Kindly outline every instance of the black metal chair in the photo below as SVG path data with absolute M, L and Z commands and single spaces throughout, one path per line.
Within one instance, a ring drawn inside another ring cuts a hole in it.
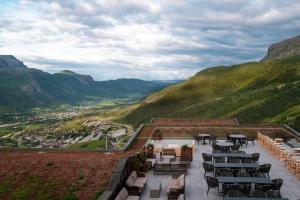
M 214 172 L 214 168 L 213 164 L 205 162 L 203 162 L 203 167 L 205 171 L 204 176 L 205 178 L 206 174 L 207 173 L 211 173 L 212 172 L 213 173 Z
M 252 175 L 255 177 L 261 177 L 261 178 L 265 177 L 265 174 L 260 172 L 256 172 Z
M 255 184 L 255 190 L 258 190 L 266 192 L 267 191 L 271 190 L 272 186 L 271 184 Z
M 241 160 L 236 158 L 228 158 L 227 162 L 230 163 L 241 163 Z
M 248 158 L 247 159 L 243 159 L 242 162 L 245 163 L 253 163 L 257 162 L 252 159 Z
M 271 164 L 267 163 L 269 164 L 264 164 L 259 166 L 259 171 L 265 174 L 269 177 L 270 177 L 269 174 L 271 168 Z
M 227 197 L 243 197 L 243 195 L 240 191 L 236 190 L 232 190 L 227 192 Z
M 217 136 L 213 135 L 210 135 L 209 141 L 209 145 L 210 144 L 216 143 Z
M 240 145 L 243 146 L 245 144 L 247 144 L 247 142 L 246 138 L 242 138 L 238 139 Z
M 275 190 L 279 192 L 280 195 L 280 190 L 282 186 L 283 182 L 283 179 L 273 179 L 272 182 L 273 182 L 272 186 L 272 190 Z
M 253 153 L 252 156 L 252 158 L 250 158 L 256 162 L 258 162 L 260 155 L 260 153 Z
M 247 137 L 246 140 L 246 146 L 247 146 L 249 142 L 253 142 L 252 143 L 254 147 L 254 142 L 256 137 L 254 136 L 250 137 Z
M 221 176 L 229 177 L 233 177 L 233 175 L 234 177 L 233 172 L 229 171 L 223 171 L 222 173 L 221 171 Z
M 234 144 L 234 145 L 235 146 L 231 147 L 231 151 L 235 152 L 239 152 L 240 146 L 242 145 L 238 144 Z
M 250 177 L 249 173 L 244 171 L 239 171 L 237 175 L 239 177 Z
M 206 162 L 212 162 L 212 158 L 213 159 L 212 155 L 206 153 L 202 153 L 203 160 Z
M 238 184 L 237 186 L 239 191 L 241 192 L 246 196 L 250 196 L 251 186 L 252 185 L 248 183 L 244 183 L 242 184 Z
M 255 190 L 251 192 L 251 197 L 260 198 L 265 198 L 266 196 L 266 195 L 263 191 L 257 190 Z
M 206 180 L 208 188 L 207 191 L 207 196 L 208 194 L 210 189 L 215 189 L 215 187 L 218 191 L 218 194 L 220 194 L 219 189 L 219 184 L 218 179 L 215 178 L 210 176 L 206 176 Z
M 225 157 L 215 157 L 214 160 L 215 163 L 225 163 Z
M 267 191 L 266 194 L 268 198 L 280 198 L 281 196 L 278 191 L 270 190 L 271 191 Z

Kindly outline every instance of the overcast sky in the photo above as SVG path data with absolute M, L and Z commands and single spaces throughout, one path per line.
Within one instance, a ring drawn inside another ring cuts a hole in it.
M 260 60 L 265 54 L 270 44 L 292 36 L 300 35 L 300 0 L 154 0 L 46 0 L 0 0 L 0 54 L 11 54 L 23 61 L 27 66 L 41 69 L 51 73 L 67 69 L 83 74 L 90 74 L 97 80 L 103 80 L 121 78 L 137 78 L 151 80 L 184 79 L 205 68 L 217 65 L 227 65 L 256 60 Z

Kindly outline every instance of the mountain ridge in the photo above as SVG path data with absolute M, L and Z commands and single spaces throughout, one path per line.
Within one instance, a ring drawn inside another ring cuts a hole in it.
M 275 59 L 286 58 L 291 56 L 300 55 L 300 35 L 290 38 L 284 40 L 273 44 L 268 48 L 268 51 L 266 55 L 262 60 L 263 61 Z
M 36 107 L 44 107 L 68 103 L 71 104 L 76 104 L 85 101 L 92 101 L 104 99 L 127 98 L 139 99 L 163 88 L 171 84 L 165 83 L 160 83 L 135 79 L 122 79 L 106 81 L 96 81 L 89 75 L 81 75 L 68 70 L 52 74 L 33 68 L 27 68 L 22 62 L 17 60 L 14 56 L 9 56 L 8 58 L 14 60 L 14 63 L 20 64 L 20 66 L 15 65 L 2 67 L 0 69 L 0 109 L 10 109 L 17 110 L 30 109 Z M 7 59 L 7 57 L 8 56 L 0 56 L 1 60 Z M 9 64 L 13 62 L 5 62 Z
M 228 66 L 219 66 L 206 69 L 199 72 L 189 79 L 183 82 L 167 87 L 162 90 L 151 95 L 143 101 L 140 106 L 124 117 L 123 122 L 135 125 L 148 122 L 151 118 L 163 117 L 190 118 L 236 118 L 242 123 L 286 123 L 299 130 L 300 108 L 300 55 L 296 55 L 283 58 L 266 59 L 261 62 L 251 62 Z
M 27 66 L 22 63 L 24 62 L 19 61 L 15 56 L 11 55 L 0 55 L 0 69 L 8 69 L 6 68 L 10 69 L 23 68 L 27 68 Z

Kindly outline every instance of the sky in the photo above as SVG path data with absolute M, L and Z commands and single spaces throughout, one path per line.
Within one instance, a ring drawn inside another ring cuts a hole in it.
M 67 69 L 82 74 L 89 74 L 96 80 L 104 80 L 122 78 L 137 78 L 147 80 L 165 80 L 186 79 L 204 68 L 220 65 L 229 65 L 251 61 L 258 61 L 264 57 L 270 44 L 300 34 L 300 0 L 294 0 L 135 0 L 0 0 L 0 54 L 13 55 L 24 62 L 29 67 L 37 68 L 52 73 Z

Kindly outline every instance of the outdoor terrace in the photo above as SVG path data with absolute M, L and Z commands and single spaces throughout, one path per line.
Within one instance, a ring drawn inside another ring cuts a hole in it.
M 200 200 L 216 200 L 223 199 L 223 197 L 219 197 L 217 190 L 211 189 L 208 195 L 206 194 L 207 190 L 207 185 L 206 181 L 204 177 L 204 170 L 202 165 L 203 161 L 201 153 L 212 153 L 212 146 L 208 144 L 204 145 L 200 143 L 199 145 L 194 145 L 194 153 L 193 160 L 187 174 L 185 181 L 185 200 Z M 272 164 L 270 175 L 271 179 L 279 178 L 283 178 L 283 184 L 281 188 L 281 195 L 283 198 L 287 198 L 291 200 L 295 200 L 300 199 L 300 180 L 291 173 L 284 164 L 283 162 L 276 158 L 268 151 L 256 141 L 254 146 L 250 142 L 246 148 L 245 144 L 241 149 L 247 153 L 260 153 L 259 164 L 270 163 Z M 149 170 L 146 174 L 148 178 L 146 187 L 142 194 L 141 199 L 144 200 L 150 199 L 150 189 L 152 186 L 161 182 L 161 189 L 160 198 L 152 198 L 155 199 L 159 199 L 163 200 L 168 199 L 166 191 L 168 182 L 172 179 L 172 175 L 168 175 L 164 174 L 154 176 L 153 170 Z M 183 139 L 178 141 L 182 145 Z

